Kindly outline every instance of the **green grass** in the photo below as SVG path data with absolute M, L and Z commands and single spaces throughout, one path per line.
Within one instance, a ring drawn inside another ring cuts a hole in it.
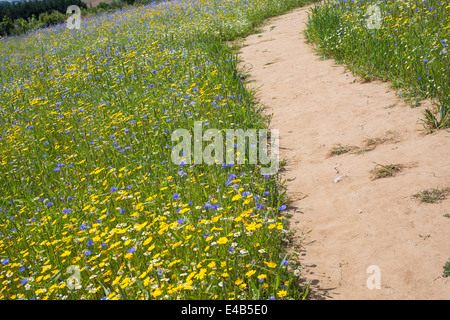
M 450 188 L 432 188 L 417 193 L 412 196 L 412 197 L 425 203 L 439 203 L 446 199 L 447 195 L 450 195 Z
M 443 276 L 444 277 L 449 277 L 450 275 L 450 260 L 448 261 L 447 261 L 443 268 L 444 269 Z
M 329 152 L 329 156 L 333 156 L 345 154 L 357 149 L 357 147 L 355 146 L 345 146 L 339 145 L 337 146 L 332 148 Z
M 348 153 L 355 154 L 363 154 L 367 152 L 373 151 L 378 146 L 388 142 L 394 142 L 392 143 L 398 142 L 397 134 L 391 131 L 387 131 L 384 137 L 380 137 L 372 138 L 370 137 L 364 140 L 364 146 L 361 147 L 353 145 L 349 145 L 345 146 L 339 145 L 334 147 L 329 151 L 328 156 L 335 156 L 344 154 Z
M 373 180 L 383 178 L 395 176 L 395 174 L 401 171 L 404 166 L 400 164 L 387 164 L 389 165 L 376 164 L 372 171 L 371 170 Z
M 172 134 L 176 129 L 193 130 L 194 121 L 203 121 L 204 128 L 231 129 L 266 129 L 267 122 L 255 100 L 254 92 L 246 89 L 238 70 L 237 52 L 224 43 L 251 33 L 265 19 L 306 3 L 298 0 L 256 0 L 218 1 L 200 0 L 171 2 L 129 8 L 83 19 L 81 30 L 70 30 L 63 25 L 38 30 L 24 36 L 0 39 L 0 189 L 0 299 L 305 299 L 309 289 L 298 285 L 298 273 L 291 269 L 297 262 L 286 256 L 287 222 L 280 214 L 286 199 L 279 176 L 261 176 L 261 166 L 247 163 L 242 165 L 171 164 Z M 74 271 L 79 270 L 79 288 L 68 287 L 67 280 L 75 277 Z
M 308 26 L 305 34 L 309 41 L 315 44 L 322 54 L 345 62 L 351 70 L 365 79 L 376 79 L 389 80 L 395 88 L 402 90 L 404 95 L 414 99 L 414 107 L 421 99 L 430 98 L 435 102 L 434 108 L 424 111 L 422 122 L 427 130 L 446 128 L 450 126 L 450 59 L 449 54 L 450 34 L 450 3 L 446 1 L 431 0 L 427 1 L 403 1 L 385 0 L 374 3 L 363 0 L 359 1 L 340 1 L 332 0 L 313 7 L 310 12 Z M 369 3 L 379 5 L 381 16 L 381 29 L 369 29 L 365 21 L 369 17 L 367 11 Z

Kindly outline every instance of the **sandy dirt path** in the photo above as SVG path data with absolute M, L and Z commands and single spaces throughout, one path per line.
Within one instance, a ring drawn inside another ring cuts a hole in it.
M 423 127 L 418 121 L 427 102 L 417 108 L 411 108 L 398 98 L 387 83 L 377 82 L 364 83 L 332 60 L 321 60 L 310 45 L 306 44 L 302 31 L 306 28 L 307 8 L 300 8 L 288 14 L 268 20 L 263 33 L 251 35 L 246 39 L 240 54 L 242 65 L 250 75 L 247 87 L 259 88 L 257 96 L 266 107 L 266 114 L 273 114 L 270 128 L 280 130 L 280 158 L 288 161 L 283 176 L 287 180 L 288 192 L 293 200 L 288 211 L 292 215 L 290 227 L 296 231 L 294 246 L 301 244 L 300 259 L 303 267 L 302 280 L 311 282 L 311 299 L 450 299 L 450 278 L 442 278 L 443 266 L 450 257 L 450 218 L 443 216 L 450 213 L 450 199 L 431 204 L 418 202 L 412 195 L 429 188 L 450 186 L 450 132 L 442 131 L 427 135 L 420 131 Z M 401 164 L 405 167 L 393 177 L 371 180 L 371 171 L 376 164 Z M 339 145 L 360 147 L 349 153 L 328 157 L 330 150 Z M 366 148 L 367 139 L 378 142 L 374 150 L 358 153 L 353 152 Z M 369 289 L 366 282 L 376 285 L 375 274 L 380 276 L 380 288 Z M 369 266 L 376 266 L 380 271 L 367 272 Z

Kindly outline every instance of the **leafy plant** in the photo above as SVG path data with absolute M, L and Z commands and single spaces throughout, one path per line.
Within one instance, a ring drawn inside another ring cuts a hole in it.
M 443 268 L 444 269 L 443 276 L 444 277 L 449 277 L 450 275 L 450 260 L 448 261 L 447 261 Z
M 371 172 L 373 176 L 372 177 L 373 180 L 383 178 L 394 176 L 397 173 L 401 171 L 404 166 L 400 164 L 387 164 L 389 165 L 376 164 L 372 171 Z
M 10 35 L 13 29 L 14 29 L 14 25 L 12 21 L 9 17 L 5 16 L 4 16 L 2 21 L 0 21 L 0 36 L 5 36 Z
M 417 193 L 412 196 L 414 198 L 426 203 L 437 203 L 441 202 L 446 199 L 446 196 L 450 194 L 450 188 L 432 188 Z

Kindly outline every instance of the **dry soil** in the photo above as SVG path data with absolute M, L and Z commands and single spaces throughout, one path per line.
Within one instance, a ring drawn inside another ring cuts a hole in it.
M 430 188 L 450 186 L 450 133 L 445 130 L 426 135 L 419 120 L 423 109 L 431 105 L 425 101 L 420 107 L 412 108 L 396 96 L 388 83 L 377 81 L 365 83 L 347 71 L 344 65 L 336 65 L 334 60 L 323 60 L 306 41 L 302 31 L 306 28 L 308 6 L 267 21 L 261 33 L 247 37 L 240 54 L 243 68 L 251 75 L 247 86 L 259 89 L 257 96 L 265 106 L 266 115 L 273 115 L 270 128 L 280 130 L 280 159 L 288 159 L 283 176 L 287 180 L 288 191 L 293 201 L 287 210 L 292 216 L 290 226 L 296 233 L 292 248 L 300 248 L 299 257 L 303 267 L 300 280 L 311 283 L 310 299 L 450 299 L 450 278 L 442 278 L 443 266 L 450 257 L 450 218 L 443 216 L 450 213 L 450 199 L 431 204 L 418 202 L 412 195 Z M 397 164 L 404 167 L 393 176 L 373 180 L 371 171 L 377 165 Z M 333 156 L 329 153 L 339 147 L 351 147 L 349 152 Z M 379 270 L 380 288 L 376 289 L 375 273 Z

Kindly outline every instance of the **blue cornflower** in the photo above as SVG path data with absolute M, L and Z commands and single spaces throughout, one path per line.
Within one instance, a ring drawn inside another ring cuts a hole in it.
M 184 219 L 182 218 L 178 219 L 177 222 L 178 224 L 182 224 L 184 221 Z
M 179 199 L 180 197 L 181 196 L 177 193 L 173 194 L 173 197 L 171 198 L 175 199 Z
M 136 248 L 134 246 L 126 251 L 129 253 L 134 253 Z
M 111 188 L 111 192 L 116 192 L 118 189 L 119 188 L 113 187 Z
M 89 240 L 86 244 L 88 246 L 94 245 L 92 244 L 94 243 L 93 240 Z
M 286 209 L 286 205 L 283 205 L 279 207 L 280 212 L 281 211 Z

